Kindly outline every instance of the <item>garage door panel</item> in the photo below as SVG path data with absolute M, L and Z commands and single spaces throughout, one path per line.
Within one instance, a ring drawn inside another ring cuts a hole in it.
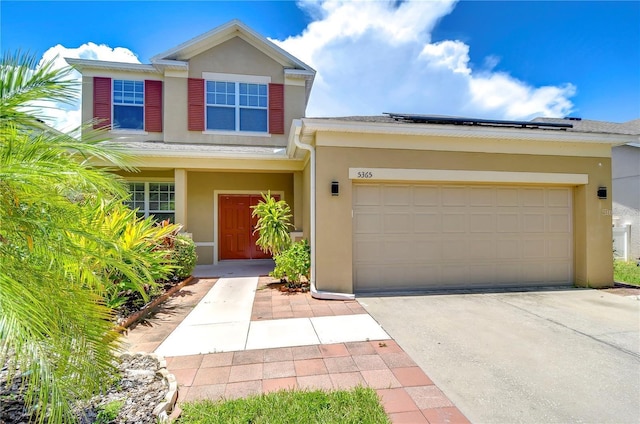
M 487 239 L 483 240 L 468 240 L 467 244 L 468 246 L 468 259 L 475 260 L 492 260 L 496 258 L 496 241 L 493 239 Z
M 524 239 L 522 245 L 523 248 L 522 253 L 522 259 L 546 258 L 546 244 L 544 239 Z
M 498 188 L 496 191 L 496 205 L 499 207 L 518 207 L 520 203 L 519 198 L 519 190 L 516 188 Z
M 520 240 L 496 240 L 496 258 L 501 260 L 512 259 L 518 259 L 521 257 L 520 248 Z
M 419 234 L 429 233 L 431 234 L 440 233 L 442 225 L 441 220 L 441 214 L 434 212 L 416 212 L 413 216 L 413 232 Z
M 413 190 L 413 206 L 440 206 L 441 203 L 440 198 L 440 192 L 439 187 L 435 186 L 415 186 Z
M 354 189 L 354 284 L 357 291 L 413 290 L 454 287 L 525 286 L 563 283 L 571 284 L 573 276 L 572 189 L 564 187 L 522 187 L 479 185 L 444 185 L 355 184 Z
M 562 238 L 557 239 L 547 240 L 547 257 L 550 259 L 560 259 L 566 261 L 571 258 L 572 244 L 569 240 Z
M 390 240 L 382 242 L 382 260 L 388 261 L 392 261 L 396 263 L 408 263 L 412 266 L 414 265 L 411 259 L 415 254 L 413 246 L 411 242 L 405 239 L 401 240 Z
M 546 281 L 555 282 L 562 282 L 566 281 L 571 278 L 571 268 L 568 264 L 564 262 L 560 262 L 556 263 L 552 262 L 547 264 L 547 268 Z
M 364 263 L 370 261 L 376 261 L 383 257 L 382 252 L 382 247 L 380 241 L 376 239 L 374 240 L 365 240 L 359 239 L 354 245 L 354 259 L 358 262 Z
M 382 226 L 381 224 L 382 218 L 379 213 L 368 212 L 366 213 L 358 213 L 356 216 L 354 228 L 355 234 L 380 234 Z
M 438 262 L 442 260 L 442 255 L 441 244 L 439 240 L 428 240 L 418 239 L 413 242 L 412 245 L 418 261 L 427 262 Z
M 466 206 L 467 200 L 467 194 L 468 190 L 464 187 L 450 187 L 444 186 L 441 188 L 442 194 L 441 193 L 442 203 L 443 206 Z
M 471 187 L 469 191 L 468 201 L 468 205 L 472 207 L 480 207 L 478 206 L 492 207 L 495 203 L 495 190 L 491 188 L 487 187 Z
M 412 221 L 412 214 L 408 212 L 400 213 L 400 212 L 393 213 L 384 213 L 384 234 L 408 234 L 412 233 L 413 228 Z
M 468 245 L 466 240 L 444 240 L 441 242 L 442 256 L 442 260 L 447 261 L 453 261 L 457 260 L 462 261 L 469 257 L 468 249 Z
M 551 188 L 547 190 L 547 206 L 551 207 L 570 208 L 572 195 L 571 191 L 563 188 L 561 189 L 555 189 Z
M 493 233 L 496 231 L 494 222 L 496 216 L 490 213 L 482 212 L 476 212 L 472 211 L 469 215 L 469 228 L 470 232 L 475 233 Z
M 381 199 L 381 187 L 377 185 L 365 185 L 357 187 L 359 189 L 355 191 L 353 196 L 354 206 L 358 206 L 373 205 L 377 206 L 382 204 Z
M 399 205 L 406 206 L 412 206 L 412 197 L 411 188 L 407 186 L 385 186 L 383 190 L 383 204 L 389 206 Z
M 548 215 L 548 228 L 549 232 L 564 233 L 568 233 L 571 231 L 570 224 L 570 220 L 568 215 L 566 212 L 561 214 L 556 213 Z
M 537 212 L 533 213 L 525 213 L 522 220 L 523 224 L 521 231 L 525 233 L 544 233 L 545 229 L 545 214 L 542 212 Z
M 522 195 L 521 197 L 522 201 L 522 205 L 528 207 L 545 207 L 545 189 L 540 188 L 540 189 L 527 188 L 522 190 Z
M 509 213 L 498 212 L 496 215 L 497 227 L 497 231 L 501 233 L 517 233 L 520 231 L 519 216 L 518 214 L 513 212 Z
M 466 214 L 459 212 L 446 212 L 442 214 L 442 233 L 467 233 L 467 218 Z

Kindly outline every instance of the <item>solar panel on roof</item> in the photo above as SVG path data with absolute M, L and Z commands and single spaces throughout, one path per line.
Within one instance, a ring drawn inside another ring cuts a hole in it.
M 443 124 L 464 125 L 474 125 L 503 126 L 529 128 L 553 128 L 560 129 L 573 128 L 573 124 L 561 123 L 557 123 L 524 121 L 496 120 L 458 117 L 431 115 L 410 114 L 396 113 L 391 113 L 383 112 L 390 117 L 398 121 L 403 121 L 417 123 Z

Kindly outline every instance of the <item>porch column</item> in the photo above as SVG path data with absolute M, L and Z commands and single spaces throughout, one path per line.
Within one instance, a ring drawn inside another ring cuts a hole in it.
M 175 222 L 183 225 L 183 231 L 188 231 L 187 214 L 187 171 L 184 169 L 175 169 L 174 172 L 175 196 Z
M 293 224 L 296 230 L 301 230 L 303 225 L 302 221 L 304 205 L 303 204 L 303 179 L 302 172 L 297 171 L 293 173 L 293 189 L 294 193 L 293 206 L 294 213 L 293 214 Z

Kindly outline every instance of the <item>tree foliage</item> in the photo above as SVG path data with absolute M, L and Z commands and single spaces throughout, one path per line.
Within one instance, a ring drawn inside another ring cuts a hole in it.
M 252 216 L 258 218 L 254 232 L 258 232 L 259 236 L 256 243 L 263 251 L 273 255 L 277 255 L 289 247 L 291 240 L 289 232 L 293 227 L 289 222 L 291 217 L 290 209 L 287 203 L 283 200 L 277 200 L 268 193 L 266 194 L 262 193 L 263 200 L 253 207 Z
M 12 372 L 19 372 L 26 381 L 26 398 L 37 422 L 66 423 L 74 421 L 70 408 L 72 400 L 84 398 L 103 389 L 110 383 L 113 355 L 119 346 L 118 335 L 111 321 L 112 311 L 104 304 L 103 296 L 110 282 L 110 273 L 121 273 L 141 285 L 154 279 L 134 250 L 123 249 L 117 233 L 104 217 L 118 211 L 127 193 L 125 185 L 113 174 L 91 165 L 97 160 L 106 161 L 129 170 L 125 165 L 126 157 L 112 144 L 102 142 L 101 134 L 87 130 L 80 140 L 43 126 L 39 101 L 69 102 L 76 92 L 67 70 L 55 70 L 51 61 L 37 65 L 35 59 L 26 55 L 5 55 L 0 62 L 0 364 L 7 364 Z

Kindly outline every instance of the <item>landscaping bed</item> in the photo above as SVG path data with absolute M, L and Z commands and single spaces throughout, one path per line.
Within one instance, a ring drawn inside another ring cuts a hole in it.
M 131 354 L 123 354 L 118 359 L 116 364 L 119 375 L 106 393 L 95 396 L 87 401 L 77 403 L 74 408 L 79 423 L 87 424 L 92 423 L 149 424 L 164 420 L 173 407 L 177 396 L 177 386 L 174 377 L 167 372 L 164 360 L 154 355 Z M 4 366 L 0 372 L 0 424 L 23 424 L 29 421 L 30 413 L 25 409 L 23 391 L 21 387 L 22 379 L 20 373 L 15 377 L 9 386 L 6 380 L 7 370 Z

